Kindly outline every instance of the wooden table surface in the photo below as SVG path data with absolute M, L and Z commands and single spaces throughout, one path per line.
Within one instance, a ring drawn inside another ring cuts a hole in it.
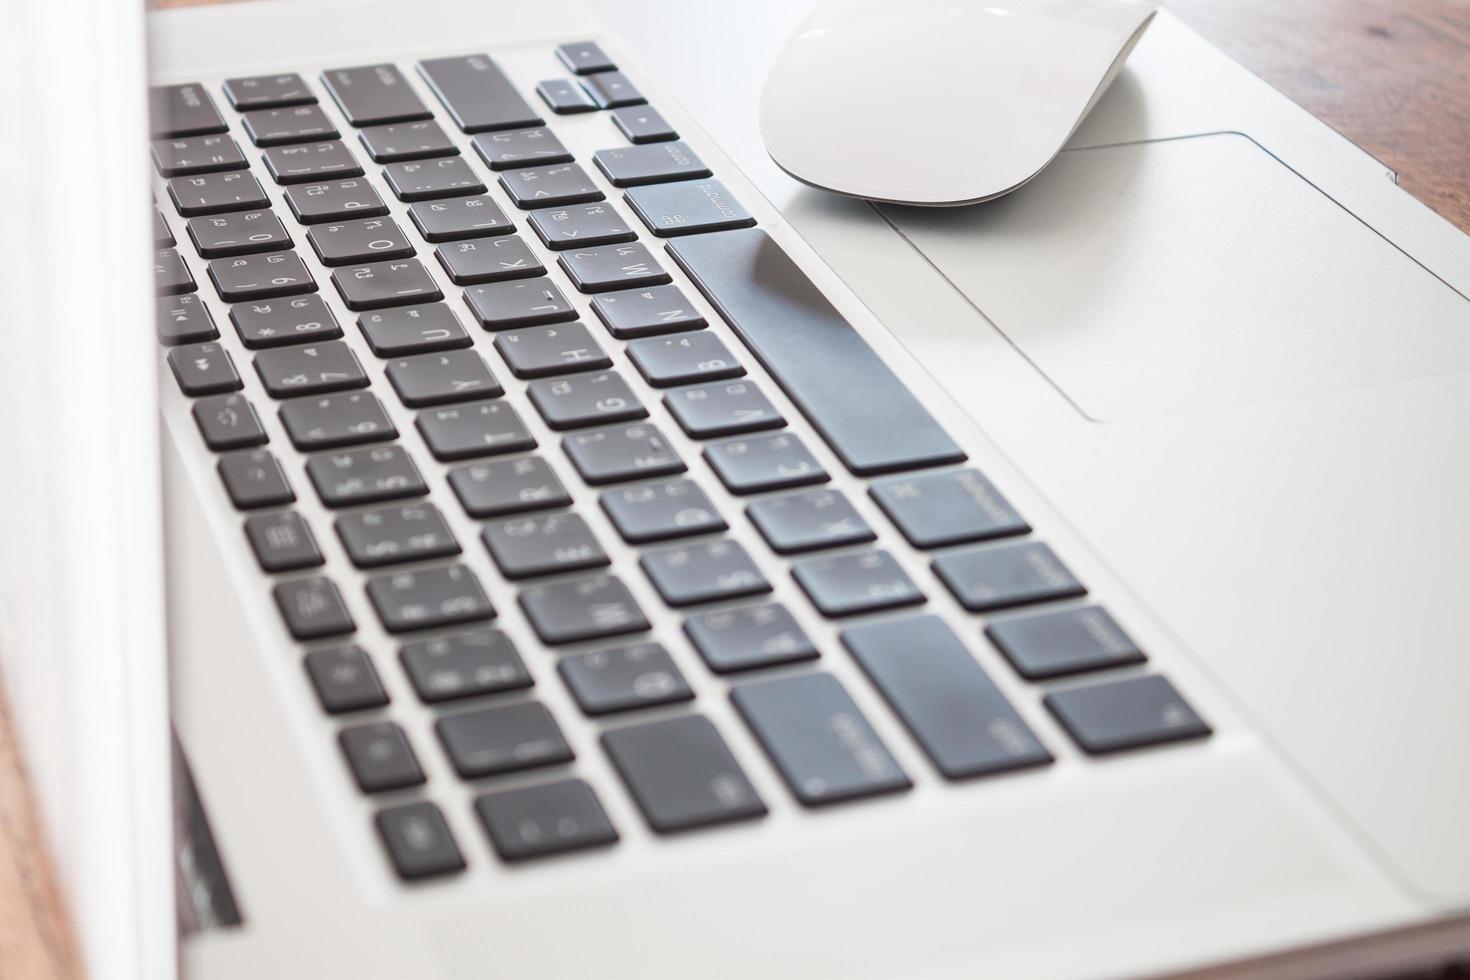
M 1398 173 L 1401 186 L 1463 230 L 1470 233 L 1470 0 L 1166 0 L 1167 7 L 1229 54 Z M 43 836 L 26 793 L 22 769 L 0 692 L 0 980 L 57 980 L 79 976 L 74 942 L 48 864 Z M 211 0 L 158 0 L 160 6 L 178 6 Z

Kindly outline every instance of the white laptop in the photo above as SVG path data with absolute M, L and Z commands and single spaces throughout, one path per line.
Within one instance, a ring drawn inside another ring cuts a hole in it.
M 1010 198 L 973 208 L 910 210 L 825 196 L 782 175 L 759 145 L 755 109 L 765 71 L 804 5 L 675 3 L 263 2 L 151 13 L 97 0 L 84 11 L 7 1 L 4 173 L 13 208 L 0 230 L 9 304 L 0 435 L 25 478 L 5 484 L 0 593 L 8 683 L 89 970 L 101 978 L 943 978 L 1167 975 L 1382 976 L 1470 956 L 1470 640 L 1466 640 L 1470 400 L 1470 240 L 1396 188 L 1392 174 L 1162 12 L 1106 96 L 1048 172 Z M 902 167 L 924 146 L 888 146 L 875 119 L 872 150 Z M 176 756 L 180 841 L 169 840 L 170 763 Z

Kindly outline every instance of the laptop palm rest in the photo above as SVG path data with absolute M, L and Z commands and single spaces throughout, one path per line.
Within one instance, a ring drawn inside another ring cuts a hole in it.
M 1269 400 L 1463 370 L 1470 365 L 1470 302 L 1241 133 L 1222 133 L 1179 139 L 1068 150 L 1034 183 L 997 203 L 958 209 L 882 208 L 891 221 L 1088 419 L 1115 422 L 1226 408 Z

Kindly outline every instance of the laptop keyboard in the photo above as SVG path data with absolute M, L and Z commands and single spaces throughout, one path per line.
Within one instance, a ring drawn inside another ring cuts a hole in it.
M 420 759 L 434 752 L 475 789 L 472 811 L 495 853 L 508 863 L 615 845 L 636 828 L 615 826 L 583 767 L 608 767 L 656 835 L 762 818 L 770 809 L 685 674 L 699 670 L 728 688 L 733 713 L 802 808 L 904 792 L 934 774 L 906 770 L 824 658 L 850 657 L 943 780 L 965 780 L 1051 764 L 1050 735 L 1027 723 L 971 651 L 986 645 L 1028 683 L 1073 679 L 1032 692 L 1083 753 L 1098 755 L 1205 736 L 1211 731 L 1120 625 L 1015 509 L 743 204 L 595 42 L 546 49 L 544 82 L 524 91 L 486 54 L 328 70 L 312 81 L 292 73 L 152 89 L 153 158 L 170 221 L 154 213 L 159 340 L 274 600 L 322 711 L 344 720 L 336 735 L 350 782 L 381 804 L 373 818 L 387 858 L 404 880 L 462 872 L 468 862 L 445 808 Z M 393 670 L 434 714 L 432 740 L 405 731 L 381 677 Z M 558 129 L 582 114 L 607 115 L 605 148 L 578 157 Z M 526 662 L 551 663 L 584 720 L 555 716 Z M 870 497 L 863 510 L 837 485 L 802 433 L 812 432 Z M 569 725 L 597 725 L 602 758 L 578 758 L 564 732 Z M 922 607 L 942 588 L 975 622 L 966 630 Z M 818 649 L 800 619 L 835 620 L 841 649 Z M 542 649 L 520 649 L 496 621 L 519 616 Z M 355 620 L 349 594 L 362 594 L 389 643 Z M 648 637 L 653 624 L 673 621 L 684 650 Z M 333 517 L 311 521 L 298 504 L 312 494 Z M 455 511 L 477 522 L 479 541 L 455 533 Z M 685 291 L 693 288 L 728 331 L 717 331 Z M 636 562 L 614 563 L 605 543 L 636 548 Z M 641 576 L 658 603 L 639 602 L 628 577 Z M 796 586 L 773 595 L 772 561 Z M 272 414 L 285 441 L 273 441 L 262 419 Z

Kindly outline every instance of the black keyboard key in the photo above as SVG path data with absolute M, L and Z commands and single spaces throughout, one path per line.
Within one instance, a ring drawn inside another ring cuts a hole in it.
M 259 352 L 254 359 L 255 368 L 266 390 L 272 397 L 281 398 L 366 387 L 369 381 L 351 348 L 341 341 L 328 341 L 323 343 L 279 348 Z
M 355 127 L 429 119 L 431 114 L 411 88 L 397 67 L 391 64 L 373 65 L 326 70 L 320 78 L 350 124 Z
M 426 120 L 374 126 L 362 130 L 359 134 L 359 141 L 374 161 L 381 164 L 457 155 L 460 151 L 436 121 Z
M 230 318 L 245 346 L 252 349 L 261 349 L 301 343 L 336 339 L 342 337 L 342 331 L 330 309 L 321 297 L 314 294 L 285 299 L 234 305 L 230 311 Z
M 307 461 L 306 471 L 324 505 L 328 507 L 338 507 L 420 496 L 428 493 L 428 488 L 412 459 L 399 444 L 314 455 Z
M 549 208 L 530 212 L 528 223 L 547 247 L 556 250 L 588 247 L 634 241 L 636 234 L 610 204 L 602 201 L 563 208 Z
M 593 293 L 669 283 L 671 278 L 641 242 L 622 244 L 563 251 L 558 257 L 558 263 L 580 292 Z
M 210 260 L 208 267 L 209 275 L 221 299 L 227 302 L 241 302 L 316 292 L 317 286 L 305 264 L 295 252 L 283 251 Z
M 496 330 L 575 320 L 578 314 L 558 288 L 549 278 L 541 277 L 532 279 L 472 286 L 464 290 L 465 302 L 477 321 L 487 329 Z
M 496 348 L 518 378 L 531 378 L 609 368 L 613 362 L 602 350 L 585 326 L 578 321 L 499 332 L 494 340 Z
M 733 540 L 715 540 L 644 553 L 639 564 L 666 603 L 675 607 L 730 599 L 770 592 L 772 588 L 743 546 Z
M 848 467 L 860 476 L 960 461 L 966 457 L 904 384 L 840 315 L 789 256 L 761 229 L 738 230 L 673 239 L 666 248 Z
M 592 577 L 528 587 L 520 593 L 519 602 L 537 635 L 544 644 L 555 645 L 610 637 L 648 630 L 650 625 L 631 593 L 621 580 L 611 575 L 598 575 Z
M 498 171 L 571 162 L 574 158 L 553 132 L 545 127 L 479 134 L 472 142 L 480 157 L 491 170 Z
M 242 114 L 242 121 L 247 134 L 257 147 L 265 147 L 318 140 L 330 140 L 339 138 L 338 131 L 318 105 L 311 104 L 288 107 L 253 110 Z
M 768 810 L 713 724 L 701 715 L 689 715 L 611 730 L 602 735 L 601 743 L 653 831 L 665 834 L 764 816 Z
M 720 181 L 711 179 L 684 181 L 633 188 L 626 192 L 625 199 L 649 230 L 659 237 L 670 237 L 749 227 L 755 224 L 755 220 L 739 203 Z
M 160 296 L 172 295 L 196 292 L 197 285 L 187 266 L 174 248 L 166 248 L 156 251 L 153 273 L 155 293 Z
M 1097 755 L 1171 742 L 1208 737 L 1212 732 L 1210 727 L 1188 704 L 1165 677 L 1154 675 L 1065 689 L 1048 694 L 1042 701 L 1084 751 Z
M 556 56 L 567 69 L 577 75 L 582 75 L 615 70 L 616 66 L 595 42 L 585 41 L 559 45 L 556 49 Z
M 286 504 L 295 501 L 295 495 L 279 462 L 272 453 L 264 449 L 226 454 L 220 458 L 217 467 L 227 493 L 236 509 L 245 510 Z
M 400 659 L 418 696 L 427 704 L 529 688 L 534 684 L 510 639 L 498 630 L 473 630 L 405 645 L 400 651 Z
M 242 112 L 258 109 L 283 107 L 317 102 L 315 97 L 299 74 L 294 73 L 233 78 L 226 80 L 223 86 L 224 93 L 235 109 Z
M 662 644 L 648 642 L 629 646 L 596 651 L 564 657 L 558 663 L 558 671 L 580 707 L 586 715 L 595 716 L 693 700 L 694 694 Z
M 332 281 L 343 301 L 351 310 L 358 311 L 394 306 L 409 305 L 442 299 L 444 295 L 429 273 L 418 260 L 410 258 L 337 268 L 332 272 Z
M 523 457 L 518 459 L 498 460 L 459 467 L 448 472 L 448 481 L 468 515 L 478 518 L 494 517 L 570 505 L 573 501 L 564 486 L 545 460 L 538 457 Z
M 979 612 L 1085 595 L 1086 590 L 1047 545 L 1038 542 L 1023 543 L 972 548 L 940 555 L 933 563 L 934 571 L 967 610 Z
M 489 237 L 511 233 L 515 228 L 494 199 L 486 194 L 429 202 L 415 203 L 409 209 L 409 216 L 423 238 L 432 243 Z
M 247 538 L 262 570 L 271 573 L 300 570 L 323 565 L 324 559 L 309 526 L 301 516 L 293 511 L 279 511 L 254 515 L 246 519 L 244 527 Z
M 434 409 L 420 413 L 416 420 L 416 426 L 435 458 L 444 461 L 517 452 L 535 448 L 536 441 L 511 405 L 500 402 L 486 401 Z
M 841 640 L 941 773 L 948 779 L 959 779 L 1048 764 L 1053 758 L 948 626 L 935 616 L 918 616 L 858 626 L 844 631 Z
M 269 201 L 257 179 L 251 173 L 237 171 L 171 178 L 166 187 L 179 215 L 189 217 L 268 207 Z
M 575 756 L 549 711 L 541 703 L 530 701 L 446 715 L 435 724 L 436 731 L 456 772 L 464 778 L 475 778 L 570 762 Z
M 267 148 L 261 156 L 274 182 L 284 185 L 318 181 L 329 178 L 360 176 L 364 172 L 350 150 L 340 139 Z
M 339 734 L 339 742 L 358 786 L 364 793 L 375 793 L 419 785 L 425 782 L 425 777 L 404 732 L 396 723 L 384 721 L 345 728 Z
M 454 283 L 460 285 L 500 282 L 544 276 L 546 270 L 540 260 L 518 235 L 506 236 L 441 244 L 435 248 L 436 258 Z
M 177 137 L 223 133 L 228 126 L 218 112 L 208 93 L 197 83 L 150 87 L 149 95 L 150 135 L 154 137 Z
M 595 73 L 584 78 L 582 83 L 588 94 L 600 109 L 607 109 L 640 104 L 644 102 L 644 98 L 622 72 L 613 70 Z
M 482 533 L 483 541 L 502 574 L 509 580 L 606 566 L 611 562 L 584 519 L 579 514 L 562 512 L 549 514 L 519 516 L 485 524 Z
M 520 128 L 541 125 L 543 121 L 526 102 L 494 61 L 483 53 L 469 56 L 429 59 L 419 62 L 418 69 L 461 130 L 467 133 Z
M 366 652 L 355 644 L 314 651 L 305 656 L 304 665 L 323 708 L 330 715 L 381 707 L 389 703 L 389 699 Z
M 157 247 L 169 247 L 175 245 L 176 241 L 173 235 L 158 209 L 155 207 L 151 209 L 152 213 L 153 244 Z
M 357 320 L 358 326 L 373 352 L 381 358 L 457 349 L 470 346 L 473 341 L 451 309 L 443 303 L 432 303 L 363 313 Z
M 228 352 L 217 343 L 208 342 L 174 347 L 168 352 L 167 361 L 183 393 L 190 396 L 196 396 L 225 393 L 239 390 L 243 385 Z
M 444 567 L 388 573 L 367 580 L 367 593 L 385 629 L 393 633 L 411 630 L 436 628 L 494 618 L 495 612 L 474 573 L 465 566 L 456 564 Z
M 585 90 L 578 85 L 566 79 L 550 79 L 539 82 L 536 87 L 537 94 L 552 111 L 558 114 L 571 114 L 596 111 L 598 107 Z
M 391 440 L 397 437 L 397 431 L 377 398 L 371 392 L 355 392 L 294 399 L 281 404 L 279 416 L 293 444 L 298 450 L 307 451 Z
M 159 297 L 156 302 L 156 315 L 157 333 L 160 343 L 167 345 L 190 344 L 217 339 L 219 334 L 208 308 L 196 295 L 188 294 L 166 297 Z
M 499 183 L 517 207 L 528 210 L 538 208 L 562 206 L 602 200 L 605 196 L 577 163 L 564 163 L 554 165 L 528 167 L 500 172 Z
M 309 224 L 386 215 L 389 211 L 378 194 L 366 180 L 358 178 L 289 186 L 284 193 L 285 200 L 299 223 Z
M 416 502 L 343 513 L 335 522 L 336 531 L 352 563 L 360 569 L 447 557 L 460 553 L 460 548 L 442 515 L 431 502 Z
M 600 497 L 600 503 L 623 539 L 631 543 L 646 543 L 722 531 L 728 526 L 705 493 L 696 483 L 688 479 L 675 479 L 605 491 Z
M 700 613 L 686 619 L 683 628 L 709 669 L 721 674 L 817 659 L 817 649 L 786 607 L 777 602 L 761 605 Z
M 464 869 L 465 863 L 441 811 L 432 802 L 416 802 L 382 810 L 375 816 L 375 825 L 399 877 L 407 882 L 454 873 Z
M 323 264 L 333 266 L 409 257 L 415 254 L 414 247 L 392 219 L 387 217 L 379 217 L 320 224 L 310 228 L 306 238 Z
M 870 542 L 877 538 L 868 524 L 840 491 L 827 489 L 814 489 L 769 497 L 752 502 L 747 508 L 747 515 L 773 550 L 780 554 L 791 554 L 832 547 Z
M 658 111 L 647 105 L 637 105 L 615 109 L 610 114 L 613 122 L 629 141 L 635 144 L 641 144 L 670 141 L 678 139 L 678 134 L 667 122 Z
M 782 432 L 755 435 L 708 444 L 703 451 L 703 456 L 729 491 L 741 494 L 783 489 L 827 482 L 828 474 L 796 435 Z
M 618 835 L 590 786 L 579 778 L 483 794 L 475 799 L 475 809 L 501 859 L 512 862 L 613 844 L 618 840 Z
M 402 201 L 412 202 L 483 193 L 487 188 L 462 157 L 452 156 L 427 160 L 393 163 L 384 168 L 384 176 L 395 195 Z
M 656 427 L 646 423 L 616 426 L 568 435 L 563 442 L 564 451 L 587 484 L 598 485 L 684 472 L 686 466 Z
M 1041 680 L 1070 674 L 1143 662 L 1146 658 L 1137 645 L 1105 610 L 1095 605 L 1082 608 L 1009 617 L 990 622 L 985 629 L 986 635 L 1022 676 L 1030 680 Z
M 236 212 L 220 215 L 196 217 L 188 220 L 187 229 L 191 240 L 199 255 L 208 259 L 265 252 L 292 248 L 292 239 L 274 212 L 268 209 Z
M 529 398 L 548 425 L 553 429 L 560 430 L 645 418 L 648 414 L 626 383 L 616 372 L 607 371 L 595 374 L 534 381 L 526 388 Z
M 161 176 L 170 177 L 247 169 L 248 164 L 235 141 L 227 135 L 210 135 L 168 140 L 153 140 L 152 155 L 155 166 Z
M 693 330 L 706 326 L 707 321 L 675 285 L 663 285 L 647 289 L 627 290 L 595 295 L 592 300 L 592 308 L 614 336 L 621 340 Z
M 872 483 L 870 494 L 910 543 L 919 548 L 931 548 L 1028 533 L 1031 529 L 989 481 L 973 468 L 951 472 L 896 478 Z
M 274 599 L 292 636 L 298 640 L 313 640 L 350 633 L 355 630 L 355 624 L 343 601 L 335 584 L 323 575 L 280 582 L 273 589 Z
M 236 393 L 202 398 L 194 403 L 192 413 L 206 444 L 211 450 L 218 451 L 250 448 L 266 444 L 268 437 L 253 406 L 243 395 Z
M 699 331 L 672 337 L 643 338 L 627 345 L 627 354 L 645 380 L 658 388 L 744 376 L 745 369 L 717 336 L 710 331 Z
M 864 797 L 907 790 L 913 785 L 839 681 L 830 675 L 817 672 L 737 685 L 730 694 L 733 702 L 797 798 L 804 806 L 813 807 Z
M 796 564 L 792 569 L 795 579 L 819 611 L 829 618 L 920 604 L 925 601 L 924 595 L 888 552 L 881 550 L 808 559 Z
M 594 155 L 594 162 L 612 184 L 617 187 L 628 187 L 673 181 L 690 181 L 711 176 L 711 172 L 684 141 L 672 141 L 599 150 Z
M 394 361 L 387 366 L 387 377 L 404 404 L 412 408 L 497 397 L 503 394 L 503 389 L 490 372 L 482 357 L 474 350 L 456 350 L 448 352 L 418 355 Z
M 664 403 L 684 431 L 693 439 L 752 432 L 785 426 L 785 419 L 753 381 L 739 381 L 709 383 L 675 390 L 664 395 Z

